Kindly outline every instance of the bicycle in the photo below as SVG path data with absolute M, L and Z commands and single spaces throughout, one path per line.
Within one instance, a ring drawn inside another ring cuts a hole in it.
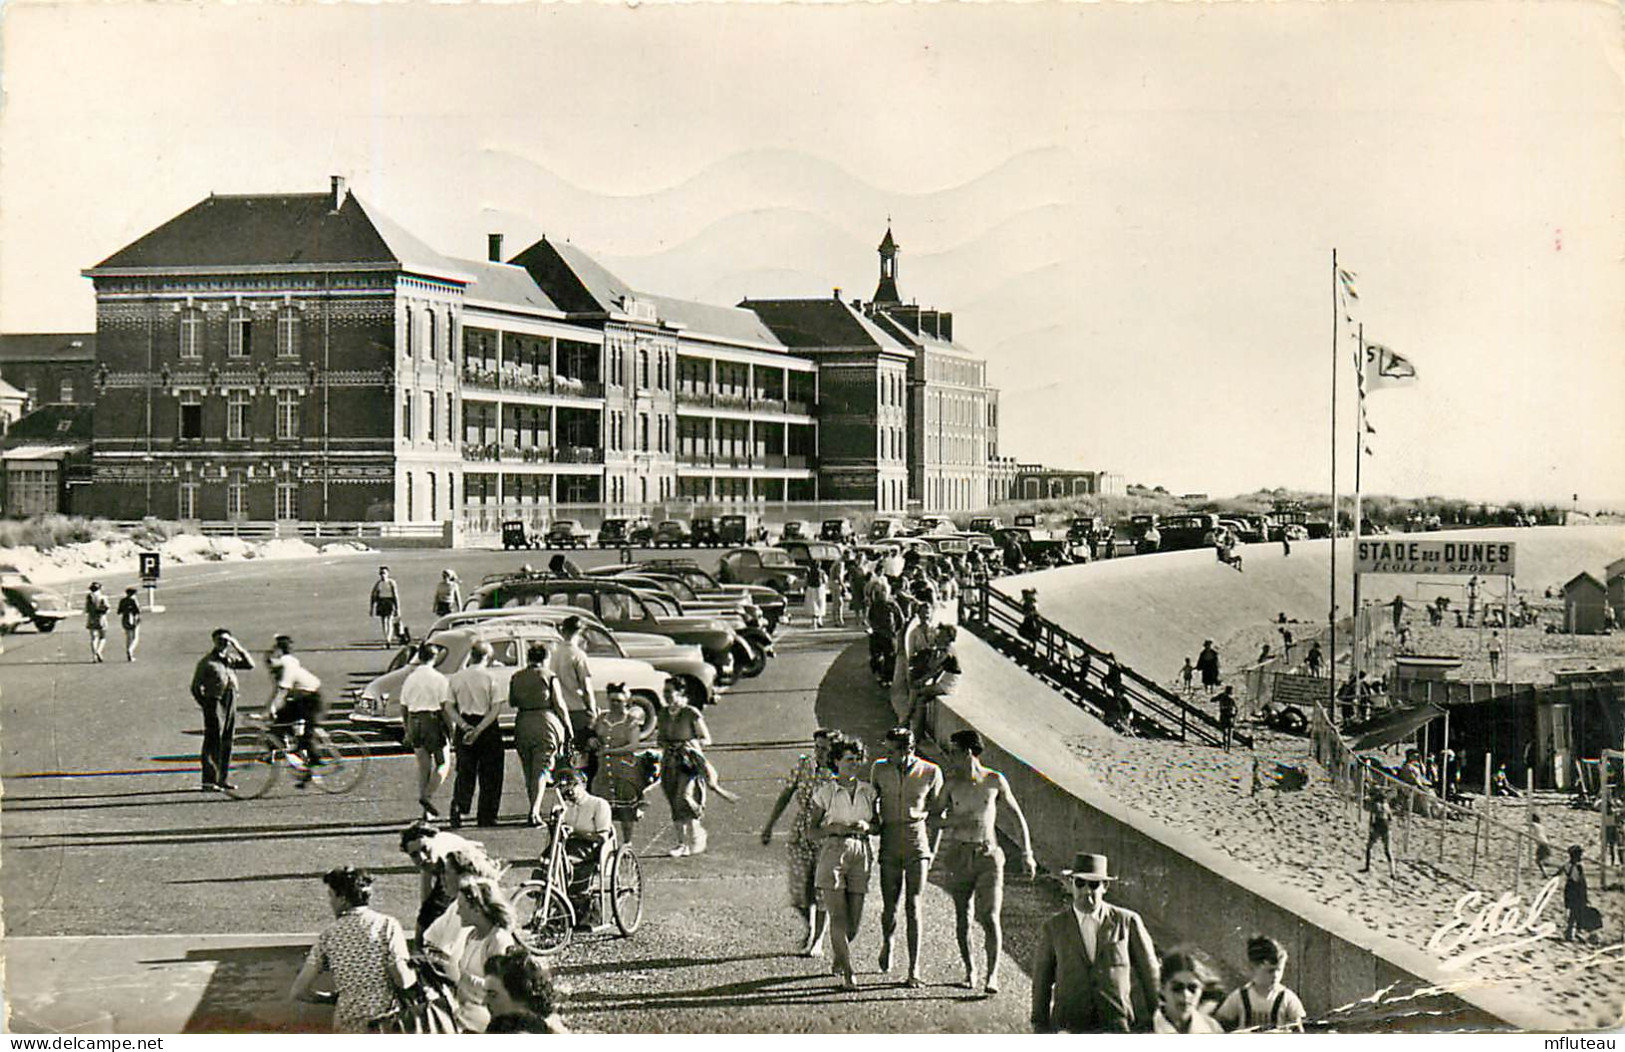
M 331 794 L 345 794 L 356 788 L 365 777 L 370 749 L 364 740 L 351 731 L 317 726 L 311 733 L 313 756 L 307 759 L 297 757 L 294 745 L 299 737 L 290 728 L 285 732 L 273 730 L 263 713 L 243 713 L 247 730 L 239 730 L 234 740 L 228 794 L 235 799 L 256 799 L 268 793 L 277 780 L 283 766 L 293 769 L 303 781 Z
M 639 860 L 630 846 L 620 843 L 614 831 L 599 853 L 599 863 L 577 902 L 571 895 L 566 872 L 564 842 L 569 830 L 562 822 L 559 808 L 550 815 L 548 844 L 536 872 L 541 877 L 522 882 L 515 903 L 519 921 L 515 928 L 518 940 L 534 953 L 547 954 L 560 952 L 571 942 L 579 918 L 597 907 L 598 921 L 591 929 L 595 932 L 614 926 L 622 936 L 630 936 L 640 927 L 643 916 L 643 884 Z

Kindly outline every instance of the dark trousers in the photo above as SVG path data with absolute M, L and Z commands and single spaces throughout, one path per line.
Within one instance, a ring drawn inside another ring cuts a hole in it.
M 868 640 L 871 672 L 881 681 L 888 682 L 892 679 L 894 669 L 896 640 L 893 636 L 877 633 L 871 633 Z
M 505 756 L 500 727 L 492 725 L 470 744 L 460 734 L 455 749 L 455 778 L 451 808 L 453 815 L 462 816 L 473 806 L 476 784 L 479 788 L 477 820 L 480 824 L 495 824 L 499 814 L 505 762 Z
M 235 729 L 235 698 L 230 695 L 216 702 L 198 702 L 204 721 L 203 739 L 200 755 L 201 783 L 220 785 L 225 784 L 230 769 Z

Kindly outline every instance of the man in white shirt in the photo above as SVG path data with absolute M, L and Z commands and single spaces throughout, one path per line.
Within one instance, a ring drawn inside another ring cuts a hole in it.
M 899 900 L 903 902 L 909 958 L 908 986 L 915 989 L 923 985 L 920 969 L 920 898 L 933 856 L 926 818 L 939 808 L 938 800 L 944 784 L 941 768 L 917 755 L 914 733 L 907 727 L 895 727 L 886 736 L 889 756 L 875 762 L 870 778 L 879 798 L 881 844 L 879 856 L 881 876 L 883 942 L 879 960 L 880 972 L 889 973 L 893 954 Z
M 302 727 L 298 740 L 298 757 L 306 766 L 295 784 L 302 788 L 307 783 L 315 756 L 313 745 L 314 734 L 325 707 L 320 691 L 321 681 L 292 654 L 292 639 L 284 634 L 276 637 L 267 662 L 274 678 L 272 693 L 267 705 L 272 730 L 286 736 L 296 722 Z
M 472 644 L 468 666 L 447 678 L 455 717 L 455 775 L 449 824 L 453 829 L 461 826 L 463 817 L 473 805 L 477 784 L 479 793 L 477 825 L 496 826 L 499 813 L 505 761 L 501 730 L 497 723 L 505 701 L 491 669 L 493 649 L 487 641 L 479 639 Z
M 449 771 L 449 751 L 450 729 L 455 720 L 448 679 L 434 667 L 443 650 L 425 642 L 420 645 L 416 656 L 418 664 L 406 678 L 401 687 L 401 702 L 405 727 L 405 743 L 414 750 L 417 762 L 419 802 L 426 818 L 440 816 L 431 799 L 444 782 Z
M 551 668 L 559 683 L 562 699 L 569 714 L 571 739 L 576 742 L 584 741 L 599 712 L 593 688 L 588 660 L 582 644 L 584 623 L 579 616 L 572 615 L 561 621 L 559 630 L 565 645 L 553 648 Z M 596 773 L 597 760 L 589 759 L 587 774 L 589 784 Z

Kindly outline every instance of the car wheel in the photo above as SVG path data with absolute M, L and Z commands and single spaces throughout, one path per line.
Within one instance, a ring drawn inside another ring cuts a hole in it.
M 716 698 L 707 698 L 706 686 L 700 678 L 692 675 L 685 674 L 676 677 L 680 684 L 687 703 L 698 708 L 716 702 Z
M 767 657 L 764 651 L 753 646 L 741 639 L 734 642 L 732 650 L 735 668 L 739 678 L 753 678 L 759 675 L 766 669 Z
M 48 618 L 36 618 L 32 620 L 39 632 L 44 633 L 48 633 L 53 632 L 58 622 L 58 619 Z

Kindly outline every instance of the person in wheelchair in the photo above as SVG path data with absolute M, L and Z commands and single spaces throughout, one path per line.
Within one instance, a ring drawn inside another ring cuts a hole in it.
M 557 785 L 562 803 L 560 819 L 566 831 L 563 847 L 569 897 L 578 904 L 586 899 L 594 877 L 602 871 L 604 861 L 618 846 L 609 802 L 587 791 L 581 771 L 571 766 L 557 776 Z M 589 913 L 596 903 L 590 903 L 580 915 L 584 923 L 592 923 Z
M 293 754 L 303 765 L 299 784 L 303 785 L 309 776 L 309 766 L 315 761 L 314 736 L 326 707 L 321 692 L 321 681 L 292 654 L 293 641 L 287 634 L 277 635 L 268 657 L 268 668 L 273 678 L 273 690 L 267 706 L 271 732 L 280 736 L 286 745 L 296 723 L 301 727 Z

